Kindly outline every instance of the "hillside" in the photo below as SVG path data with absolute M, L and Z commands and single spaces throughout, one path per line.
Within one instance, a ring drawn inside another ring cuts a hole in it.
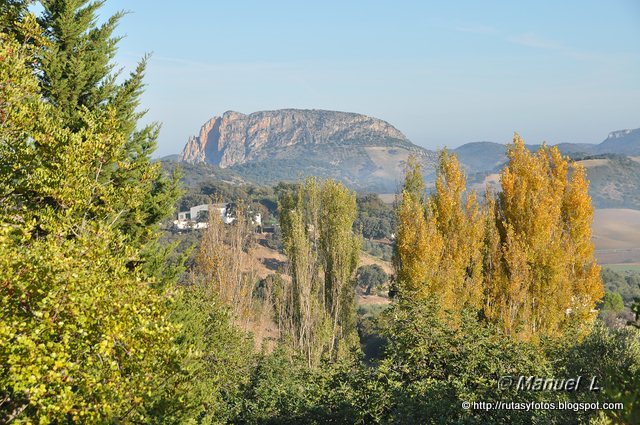
M 623 208 L 640 209 L 640 162 L 628 157 L 617 155 L 598 155 L 578 160 L 577 163 L 583 165 L 586 169 L 588 178 L 590 182 L 589 192 L 591 196 L 594 207 L 599 209 L 610 208 Z M 484 190 L 487 184 L 491 184 L 495 186 L 499 184 L 499 176 L 497 172 L 487 172 L 481 173 L 469 174 L 469 182 L 473 188 L 480 191 Z
M 640 129 L 633 130 L 622 130 L 611 132 L 608 136 L 597 148 L 598 153 L 614 153 L 626 155 L 640 155 Z
M 596 208 L 625 208 L 640 209 L 640 163 L 628 157 L 613 155 L 607 155 L 588 158 L 577 162 L 585 166 L 587 170 L 587 175 L 590 181 L 590 193 L 593 199 L 593 203 Z
M 629 209 L 599 209 L 595 211 L 593 226 L 593 239 L 596 249 L 596 256 L 601 264 L 637 263 L 640 262 L 640 211 Z
M 193 164 L 205 163 L 231 170 L 250 181 L 266 184 L 294 180 L 311 175 L 336 178 L 356 189 L 374 191 L 395 191 L 401 179 L 404 164 L 409 154 L 416 154 L 423 164 L 426 175 L 433 175 L 435 153 L 414 145 L 397 129 L 385 121 L 359 114 L 333 111 L 284 109 L 284 110 L 256 112 L 248 115 L 230 111 L 205 123 L 197 136 L 190 137 L 180 156 L 181 161 Z
M 507 161 L 506 152 L 506 146 L 497 142 L 474 142 L 465 144 L 453 150 L 459 160 L 463 165 L 468 173 L 474 173 L 478 172 L 491 171 L 499 167 Z
M 178 159 L 183 165 L 185 182 L 190 186 L 196 186 L 208 178 L 212 178 L 237 184 L 249 183 L 271 185 L 281 181 L 294 181 L 309 176 L 337 178 L 353 189 L 364 192 L 395 193 L 400 185 L 407 157 L 413 153 L 422 161 L 424 177 L 428 187 L 433 182 L 436 153 L 412 144 L 403 133 L 385 121 L 360 114 L 335 111 L 284 109 L 246 114 L 230 111 L 206 121 L 197 135 L 190 137 Z M 556 145 L 562 152 L 583 164 L 587 169 L 593 203 L 596 208 L 640 208 L 640 163 L 635 155 L 640 155 L 640 129 L 613 131 L 601 144 L 563 143 Z M 484 189 L 486 184 L 498 182 L 496 174 L 506 162 L 506 145 L 485 141 L 465 144 L 453 150 L 463 165 L 471 185 L 477 189 Z M 536 150 L 541 145 L 528 145 L 529 149 Z M 167 158 L 163 163 L 168 164 L 175 158 Z

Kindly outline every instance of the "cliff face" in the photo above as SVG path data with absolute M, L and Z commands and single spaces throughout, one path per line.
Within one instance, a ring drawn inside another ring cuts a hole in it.
M 225 113 L 220 117 L 215 117 L 205 123 L 200 130 L 199 135 L 190 137 L 180 157 L 181 160 L 191 163 L 204 162 L 217 165 L 223 168 L 248 162 L 278 156 L 279 152 L 293 146 L 302 146 L 335 145 L 346 146 L 350 144 L 359 145 L 376 145 L 390 142 L 411 144 L 403 134 L 385 121 L 359 114 L 333 111 L 287 109 L 283 110 L 258 112 L 247 115 L 231 111 Z
M 281 181 L 295 181 L 307 176 L 339 179 L 353 189 L 384 192 L 395 192 L 403 178 L 404 166 L 409 155 L 414 155 L 422 162 L 424 174 L 428 177 L 433 171 L 436 157 L 434 153 L 412 144 L 401 132 L 385 121 L 359 114 L 333 111 L 287 109 L 283 110 L 258 112 L 247 115 L 236 112 L 226 112 L 220 117 L 214 117 L 203 125 L 198 135 L 189 139 L 180 156 L 180 160 L 190 163 L 206 163 L 229 169 L 246 180 L 262 184 L 272 184 Z
M 620 130 L 612 132 L 608 135 L 607 139 L 602 142 L 598 147 L 598 153 L 614 153 L 626 155 L 640 155 L 640 129 L 628 129 L 626 130 Z

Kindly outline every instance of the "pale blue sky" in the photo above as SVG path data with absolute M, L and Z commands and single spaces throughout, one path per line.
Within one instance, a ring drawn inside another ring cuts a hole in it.
M 530 143 L 549 142 L 601 142 L 611 130 L 640 127 L 640 0 L 580 1 L 438 1 L 229 1 L 108 0 L 101 13 L 105 16 L 121 8 L 132 12 L 123 18 L 117 32 L 127 36 L 119 43 L 118 63 L 128 69 L 146 52 L 153 52 L 148 71 L 143 104 L 149 110 L 148 119 L 163 122 L 157 155 L 179 153 L 190 134 L 196 134 L 204 121 L 229 109 L 245 113 L 282 108 L 313 108 L 358 112 L 387 120 L 418 144 L 429 148 L 454 147 L 467 142 L 485 140 L 506 142 L 516 130 Z

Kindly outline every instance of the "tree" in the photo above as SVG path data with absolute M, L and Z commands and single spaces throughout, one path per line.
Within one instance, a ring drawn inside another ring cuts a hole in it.
M 596 315 L 595 306 L 603 294 L 600 270 L 593 255 L 593 244 L 591 240 L 591 225 L 593 210 L 587 190 L 588 186 L 583 168 L 574 165 L 571 179 L 568 175 L 570 164 L 556 149 L 543 145 L 536 154 L 530 153 L 517 133 L 508 149 L 509 161 L 501 174 L 501 188 L 497 204 L 491 208 L 500 237 L 501 261 L 495 261 L 490 275 L 486 277 L 489 298 L 485 303 L 489 307 L 485 312 L 490 319 L 499 321 L 508 332 L 517 334 L 524 338 L 544 336 L 556 336 L 572 328 L 581 335 L 587 332 Z
M 280 189 L 278 205 L 284 251 L 288 258 L 288 266 L 291 279 L 291 284 L 284 287 L 281 293 L 279 325 L 292 340 L 294 348 L 302 352 L 310 365 L 317 364 L 321 356 L 328 348 L 327 336 L 330 319 L 325 308 L 324 284 L 320 278 L 319 229 L 319 219 L 320 197 L 318 183 L 315 179 L 307 179 L 304 186 L 284 187 Z
M 439 298 L 443 308 L 459 311 L 466 307 L 479 309 L 482 303 L 482 234 L 483 230 L 482 215 L 474 192 L 466 195 L 466 179 L 456 156 L 444 150 L 440 155 L 437 171 L 435 192 L 430 196 L 427 204 L 428 216 L 433 218 L 438 234 L 438 239 L 445 242 L 438 270 L 440 284 L 434 291 Z
M 125 141 L 117 156 L 109 159 L 105 157 L 98 158 L 99 167 L 95 177 L 101 182 L 117 188 L 110 201 L 119 214 L 113 224 L 126 235 L 130 244 L 138 249 L 143 248 L 143 254 L 140 259 L 131 263 L 132 267 L 149 263 L 152 267 L 144 267 L 145 271 L 153 276 L 167 280 L 176 274 L 171 271 L 164 252 L 156 243 L 158 223 L 170 215 L 179 194 L 177 171 L 170 180 L 161 173 L 160 164 L 151 163 L 151 155 L 155 149 L 159 126 L 154 124 L 138 128 L 138 122 L 145 112 L 138 110 L 147 58 L 143 58 L 129 77 L 118 83 L 119 71 L 115 72 L 113 60 L 119 38 L 112 35 L 124 13 L 120 12 L 108 18 L 104 24 L 97 26 L 97 12 L 104 2 L 84 0 L 42 0 L 44 10 L 39 22 L 47 40 L 40 56 L 40 62 L 37 66 L 42 96 L 56 108 L 64 125 L 74 131 L 82 130 L 87 124 L 83 117 L 86 111 L 109 111 L 113 116 L 113 130 L 121 135 Z M 128 193 L 139 190 L 145 195 L 136 203 L 132 203 Z
M 176 367 L 172 337 L 176 328 L 166 320 L 171 301 L 148 275 L 128 266 L 141 255 L 114 224 L 120 214 L 116 200 L 125 195 L 131 205 L 140 205 L 145 196 L 144 187 L 128 186 L 126 191 L 99 178 L 103 163 L 117 163 L 128 141 L 119 130 L 117 115 L 111 108 L 81 111 L 77 128 L 68 127 L 55 106 L 41 96 L 32 67 L 43 41 L 33 15 L 26 14 L 16 28 L 22 34 L 18 39 L 9 32 L 0 32 L 0 122 L 0 301 L 3 307 L 0 313 L 0 397 L 0 421 L 16 420 L 27 422 L 143 422 L 152 408 L 166 393 L 166 384 Z
M 360 245 L 360 239 L 354 235 L 352 230 L 356 215 L 356 196 L 340 183 L 330 180 L 325 180 L 321 190 L 321 199 L 319 223 L 320 239 L 320 256 L 324 273 L 324 285 L 325 307 L 333 321 L 332 330 L 332 338 L 330 348 L 332 355 L 336 356 L 338 351 L 340 342 L 351 339 L 352 343 L 356 339 L 355 298 L 355 272 L 359 261 Z
M 370 265 L 362 266 L 358 268 L 357 275 L 358 284 L 360 287 L 365 289 L 367 295 L 370 295 L 375 288 L 379 287 L 387 282 L 389 277 L 379 265 L 375 264 Z
M 254 233 L 252 227 L 247 218 L 243 206 L 238 206 L 236 212 L 235 219 L 231 225 L 224 224 L 219 214 L 209 214 L 208 226 L 203 235 L 187 280 L 192 285 L 202 287 L 215 294 L 216 300 L 227 308 L 234 323 L 246 331 L 253 331 L 255 327 L 260 328 L 254 313 L 257 309 L 256 300 L 254 296 L 254 288 L 257 281 L 257 260 L 250 254 L 254 244 Z
M 619 293 L 615 292 L 606 292 L 602 300 L 601 306 L 601 310 L 611 311 L 617 313 L 621 312 L 624 308 L 624 303 L 622 297 Z
M 414 157 L 409 157 L 404 185 L 397 208 L 397 235 L 394 250 L 393 264 L 395 271 L 395 281 L 391 293 L 396 293 L 401 297 L 411 297 L 417 299 L 425 299 L 434 293 L 438 280 L 438 267 L 444 247 L 444 242 L 437 231 L 436 224 L 432 215 L 426 217 L 426 208 L 424 200 L 424 192 L 425 188 L 420 169 L 420 165 Z
M 323 352 L 336 359 L 344 341 L 348 345 L 355 337 L 355 272 L 357 265 L 360 244 L 352 229 L 356 214 L 355 195 L 347 190 L 342 184 L 330 180 L 320 183 L 311 177 L 301 186 L 281 190 L 279 198 L 280 221 L 285 252 L 288 257 L 292 284 L 283 293 L 286 317 L 279 319 L 286 324 L 297 348 L 304 352 L 310 364 L 316 364 Z
M 593 212 L 584 169 L 572 164 L 555 149 L 544 146 L 533 155 L 517 134 L 508 149 L 509 161 L 501 173 L 501 190 L 496 197 L 488 189 L 483 209 L 477 204 L 475 192 L 467 194 L 465 178 L 454 155 L 441 153 L 434 192 L 424 201 L 424 186 L 417 161 L 410 160 L 403 190 L 397 209 L 398 225 L 394 262 L 396 273 L 396 287 L 401 297 L 416 300 L 436 298 L 441 309 L 457 311 L 469 308 L 481 311 L 483 317 L 500 325 L 507 332 L 525 339 L 557 336 L 570 331 L 582 336 L 588 332 L 597 312 L 594 307 L 603 294 L 600 268 L 595 261 L 591 232 Z
M 387 419 L 384 423 L 408 423 L 477 424 L 496 423 L 509 424 L 556 423 L 553 411 L 537 410 L 499 410 L 463 409 L 463 402 L 484 401 L 488 399 L 522 403 L 538 401 L 554 401 L 562 395 L 531 391 L 517 391 L 516 387 L 499 388 L 497 380 L 502 376 L 515 374 L 529 376 L 552 376 L 552 365 L 545 357 L 544 352 L 535 345 L 517 340 L 507 335 L 498 327 L 489 323 L 478 321 L 474 310 L 443 311 L 434 297 L 424 300 L 401 299 L 383 314 L 390 318 L 389 326 L 383 331 L 388 340 L 385 358 L 381 361 L 380 370 L 384 377 L 380 381 L 386 383 L 386 390 L 391 401 L 388 405 Z M 451 326 L 454 321 L 458 326 Z
M 238 321 L 230 307 L 221 300 L 214 285 L 195 284 L 182 287 L 176 292 L 175 306 L 172 311 L 172 321 L 181 325 L 177 332 L 175 343 L 180 356 L 180 373 L 175 375 L 170 382 L 174 389 L 173 398 L 180 404 L 176 406 L 160 406 L 154 411 L 153 423 L 168 423 L 169 419 L 179 423 L 226 423 L 239 413 L 237 410 L 242 401 L 244 387 L 249 384 L 249 376 L 253 371 L 256 358 L 254 351 L 254 341 L 249 334 L 236 325 Z
M 420 168 L 415 159 L 410 159 L 401 200 L 398 207 L 398 234 L 396 242 L 396 271 L 399 290 L 414 299 L 438 298 L 440 307 L 446 310 L 460 310 L 469 306 L 479 309 L 482 303 L 482 242 L 483 225 L 482 214 L 476 200 L 475 192 L 466 195 L 466 179 L 455 156 L 443 151 L 440 156 L 437 172 L 435 190 L 426 201 Z

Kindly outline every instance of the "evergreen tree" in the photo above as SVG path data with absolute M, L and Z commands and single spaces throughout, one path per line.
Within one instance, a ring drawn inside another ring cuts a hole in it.
M 22 34 L 17 40 L 10 32 L 0 32 L 0 82 L 0 113 L 2 123 L 0 129 L 0 301 L 3 307 L 0 314 L 0 422 L 137 422 L 147 420 L 150 411 L 168 390 L 165 386 L 175 367 L 174 349 L 171 342 L 175 327 L 167 322 L 169 301 L 164 292 L 153 288 L 154 281 L 139 270 L 130 270 L 128 265 L 140 256 L 114 224 L 121 213 L 114 200 L 125 195 L 133 206 L 141 205 L 145 196 L 144 187 L 129 186 L 123 195 L 121 187 L 99 181 L 101 164 L 117 162 L 128 141 L 119 128 L 117 114 L 110 108 L 82 111 L 78 129 L 68 128 L 56 107 L 40 96 L 38 83 L 31 67 L 44 41 L 33 16 L 26 15 L 14 29 Z
M 154 124 L 138 128 L 138 122 L 145 112 L 138 110 L 147 58 L 143 58 L 133 72 L 119 84 L 120 71 L 115 71 L 113 60 L 119 38 L 113 35 L 119 21 L 124 15 L 122 11 L 110 17 L 101 25 L 97 25 L 97 12 L 105 1 L 73 0 L 42 0 L 44 11 L 39 21 L 48 41 L 41 55 L 38 71 L 43 97 L 56 107 L 65 126 L 75 131 L 82 129 L 86 124 L 82 117 L 85 111 L 109 110 L 114 116 L 114 131 L 119 133 L 126 142 L 119 156 L 108 161 L 104 158 L 99 159 L 99 170 L 95 176 L 98 180 L 116 187 L 121 195 L 112 197 L 110 201 L 119 214 L 113 225 L 126 235 L 131 245 L 137 248 L 144 248 L 143 257 L 130 263 L 130 267 L 146 263 L 145 271 L 150 274 L 168 279 L 174 276 L 166 265 L 166 250 L 160 249 L 156 243 L 158 223 L 171 214 L 179 193 L 177 173 L 170 179 L 162 175 L 159 164 L 151 163 L 151 155 L 155 149 L 159 126 Z M 132 190 L 138 190 L 134 186 L 142 189 L 145 195 L 140 203 L 132 204 L 127 194 Z

